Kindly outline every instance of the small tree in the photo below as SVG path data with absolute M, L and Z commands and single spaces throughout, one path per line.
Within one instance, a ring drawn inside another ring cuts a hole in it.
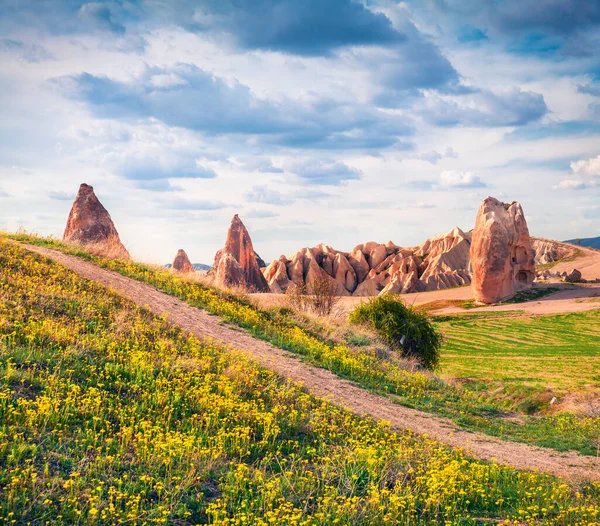
M 311 306 L 314 313 L 321 316 L 330 315 L 335 307 L 339 302 L 338 287 L 336 282 L 323 273 L 316 278 L 312 284 Z
M 308 298 L 306 294 L 306 286 L 303 282 L 299 285 L 293 282 L 287 289 L 285 294 L 287 302 L 291 308 L 297 311 L 307 311 L 308 302 Z
M 296 310 L 306 312 L 312 312 L 320 316 L 330 315 L 339 302 L 339 298 L 337 284 L 331 279 L 327 275 L 321 274 L 311 282 L 311 293 L 309 293 L 306 284 L 293 284 L 286 290 L 286 297 L 290 306 Z
M 400 297 L 396 295 L 387 295 L 375 298 L 366 303 L 360 305 L 350 314 L 349 321 L 355 324 L 365 324 L 376 330 L 380 337 L 394 349 L 401 351 L 404 356 L 416 358 L 424 367 L 431 370 L 436 368 L 439 362 L 440 351 L 443 341 L 443 337 L 429 321 L 426 315 L 406 306 Z

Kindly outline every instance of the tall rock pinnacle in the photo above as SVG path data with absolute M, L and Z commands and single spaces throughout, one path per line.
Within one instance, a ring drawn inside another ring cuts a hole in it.
M 534 254 L 526 221 L 521 205 L 517 202 L 505 204 L 492 197 L 488 197 L 482 203 L 478 213 L 472 239 L 470 254 L 472 270 L 472 289 L 476 300 L 485 303 L 492 303 L 509 299 L 517 292 L 531 287 L 535 274 Z
M 130 255 L 120 240 L 119 235 L 109 214 L 94 193 L 93 187 L 83 183 L 80 187 L 70 212 L 62 241 L 68 243 L 84 245 L 87 250 L 96 255 L 110 258 L 129 259 Z
M 173 261 L 172 265 L 172 269 L 177 272 L 184 273 L 190 273 L 194 272 L 194 268 L 189 259 L 187 253 L 183 249 L 179 249 Z
M 228 232 L 224 248 L 216 253 L 213 268 L 216 284 L 223 286 L 239 286 L 253 292 L 269 292 L 269 287 L 259 267 L 250 236 L 247 230 L 237 214 L 233 218 Z

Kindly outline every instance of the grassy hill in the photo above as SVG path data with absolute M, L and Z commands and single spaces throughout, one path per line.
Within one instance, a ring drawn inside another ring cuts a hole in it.
M 600 436 L 600 415 L 595 414 L 543 411 L 550 408 L 550 399 L 540 402 L 537 389 L 529 389 L 507 377 L 491 390 L 485 388 L 488 383 L 480 381 L 461 386 L 461 382 L 443 381 L 439 377 L 422 372 L 412 372 L 392 354 L 388 353 L 364 335 L 346 326 L 311 320 L 296 315 L 289 309 L 262 310 L 247 299 L 233 293 L 208 287 L 200 282 L 173 274 L 162 269 L 131 262 L 101 259 L 51 239 L 20 235 L 12 238 L 57 249 L 93 261 L 98 265 L 151 285 L 192 305 L 219 316 L 227 322 L 240 326 L 256 337 L 264 339 L 281 348 L 297 354 L 312 365 L 327 369 L 372 391 L 391 398 L 396 403 L 449 418 L 461 427 L 499 437 L 562 450 L 573 449 L 588 455 L 596 455 Z M 439 321 L 441 330 L 451 329 L 449 343 L 462 337 L 468 341 L 471 337 L 471 326 L 462 324 L 461 320 L 488 317 L 476 315 Z M 538 339 L 539 352 L 552 352 L 553 344 Z M 529 357 L 524 353 L 510 357 L 516 364 L 528 364 Z M 491 325 L 486 337 L 492 343 L 499 332 Z M 597 340 L 593 334 L 581 345 L 597 347 Z M 466 356 L 459 356 L 457 360 L 467 365 Z M 588 377 L 596 375 L 595 370 L 587 368 Z M 459 322 L 452 330 L 453 321 Z M 442 356 L 442 367 L 447 363 Z M 515 411 L 519 418 L 512 418 Z
M 589 485 L 573 488 L 549 476 L 517 471 L 509 467 L 473 461 L 425 437 L 389 432 L 385 425 L 355 416 L 311 396 L 232 351 L 195 339 L 102 287 L 80 278 L 66 269 L 0 238 L 0 520 L 9 524 L 295 524 L 475 524 L 502 520 L 554 524 L 594 523 L 599 518 L 600 487 Z
M 565 241 L 565 243 L 569 243 L 575 245 L 592 248 L 600 250 L 600 237 L 596 237 L 592 238 L 573 239 Z

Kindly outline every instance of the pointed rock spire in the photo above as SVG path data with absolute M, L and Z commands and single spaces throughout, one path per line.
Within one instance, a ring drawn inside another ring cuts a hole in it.
M 187 253 L 183 249 L 179 249 L 173 261 L 172 265 L 172 269 L 177 272 L 184 273 L 190 273 L 194 272 L 194 268 L 189 259 Z
M 130 259 L 130 255 L 120 240 L 119 235 L 109 214 L 96 196 L 92 186 L 83 183 L 80 187 L 70 212 L 62 241 L 66 243 L 85 245 L 86 249 L 93 254 L 109 258 Z
M 254 250 L 250 236 L 247 230 L 237 214 L 233 218 L 228 231 L 224 248 L 217 252 L 213 266 L 216 283 L 221 286 L 239 286 L 253 292 L 269 292 L 269 287 L 259 267 L 257 255 Z

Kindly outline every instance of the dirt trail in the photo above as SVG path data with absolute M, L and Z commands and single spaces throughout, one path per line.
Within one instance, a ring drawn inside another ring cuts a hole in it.
M 434 314 L 473 313 L 514 310 L 533 315 L 553 314 L 584 311 L 600 309 L 600 283 L 575 285 L 558 282 L 540 285 L 536 284 L 535 288 L 552 287 L 563 289 L 553 294 L 534 300 L 521 303 L 507 303 L 491 306 L 478 307 L 474 309 L 466 309 L 459 306 L 450 306 L 436 310 Z M 418 306 L 431 302 L 442 301 L 467 300 L 473 298 L 470 286 L 417 293 L 405 294 L 400 295 L 407 304 Z M 276 294 L 253 294 L 252 297 L 263 307 L 286 304 L 285 294 Z M 341 312 L 346 316 L 359 304 L 369 300 L 369 297 L 349 297 L 345 296 L 340 298 L 338 306 Z
M 566 285 L 562 283 L 550 283 L 548 287 L 556 287 L 565 289 L 539 299 L 521 303 L 506 303 L 497 305 L 481 307 L 469 310 L 459 307 L 448 307 L 435 311 L 435 314 L 474 313 L 501 311 L 522 311 L 527 314 L 534 315 L 543 315 L 579 312 L 600 309 L 600 284 L 586 284 Z
M 150 286 L 97 266 L 80 258 L 42 247 L 23 245 L 29 250 L 46 256 L 69 268 L 82 277 L 110 287 L 127 298 L 159 315 L 167 313 L 171 322 L 199 337 L 210 337 L 243 351 L 258 363 L 284 377 L 302 384 L 310 393 L 327 399 L 358 414 L 389 421 L 394 430 L 410 429 L 418 433 L 427 435 L 453 447 L 461 447 L 474 457 L 509 464 L 519 469 L 544 471 L 573 480 L 583 478 L 600 480 L 600 458 L 583 456 L 574 452 L 560 453 L 552 450 L 514 442 L 503 441 L 486 435 L 462 430 L 449 420 L 401 406 L 382 396 L 373 394 L 325 370 L 304 363 L 292 354 L 275 347 L 240 330 L 224 326 L 220 318 L 193 307 L 174 297 L 161 292 Z

